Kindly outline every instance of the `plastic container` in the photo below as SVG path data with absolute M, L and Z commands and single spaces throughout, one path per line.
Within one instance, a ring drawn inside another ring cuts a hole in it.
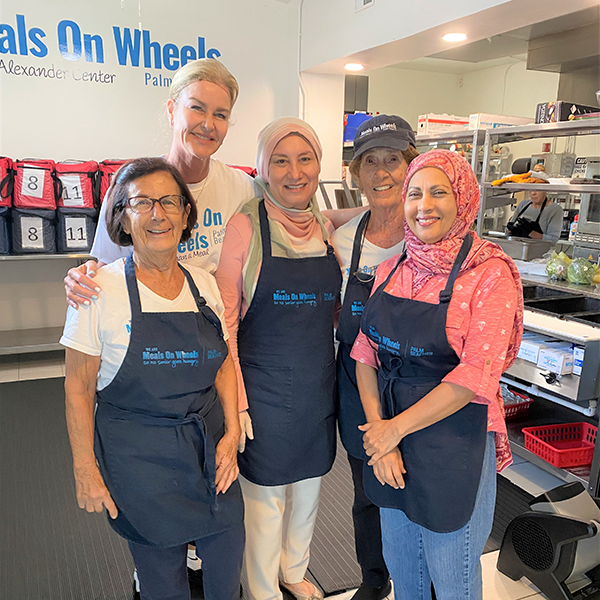
M 508 388 L 504 383 L 501 387 L 501 391 L 504 403 L 505 419 L 515 418 L 519 416 L 522 416 L 528 412 L 531 404 L 533 403 L 533 399 L 524 394 Z
M 573 221 L 570 226 L 570 230 L 568 240 L 573 241 L 577 232 L 578 222 L 579 215 L 576 215 Z
M 561 468 L 579 466 L 591 464 L 593 456 L 597 433 L 597 427 L 584 422 L 572 423 L 523 428 L 525 440 L 525 448 L 554 466 Z

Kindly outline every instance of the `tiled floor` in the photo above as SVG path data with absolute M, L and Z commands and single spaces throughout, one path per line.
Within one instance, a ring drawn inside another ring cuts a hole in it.
M 64 351 L 57 351 L 5 356 L 0 356 L 0 383 L 4 383 L 37 379 L 44 379 L 64 376 Z
M 57 351 L 44 353 L 9 356 L 0 356 L 0 383 L 59 377 L 64 376 L 64 352 Z M 526 581 L 515 582 L 502 574 L 496 569 L 498 551 L 485 554 L 482 558 L 484 600 L 506 600 L 541 599 L 545 598 L 536 587 Z M 523 460 L 515 456 L 515 464 L 503 474 L 513 482 L 535 495 L 562 483 L 551 475 L 544 472 Z M 349 600 L 355 592 L 353 590 L 334 596 L 335 600 Z
M 541 600 L 547 598 L 534 586 L 525 580 L 516 582 L 500 573 L 496 568 L 496 564 L 498 556 L 498 551 L 483 555 L 482 560 L 483 588 L 483 600 L 511 600 L 534 599 Z M 355 590 L 353 590 L 333 596 L 327 597 L 335 600 L 350 600 Z M 393 600 L 393 594 L 389 599 Z

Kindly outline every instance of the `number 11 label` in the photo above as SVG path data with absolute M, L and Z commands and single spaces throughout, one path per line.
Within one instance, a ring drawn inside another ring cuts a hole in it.
M 66 244 L 67 248 L 88 248 L 88 243 L 86 221 L 86 217 L 65 217 L 65 222 Z
M 65 207 L 76 206 L 80 207 L 84 205 L 84 202 L 82 192 L 81 179 L 79 175 L 61 175 L 60 179 L 63 185 L 62 197 L 63 201 Z

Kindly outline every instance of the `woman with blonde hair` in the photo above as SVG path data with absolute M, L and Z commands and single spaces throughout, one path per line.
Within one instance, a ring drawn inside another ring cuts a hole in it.
M 174 75 L 167 104 L 167 116 L 172 132 L 172 141 L 166 160 L 181 173 L 196 204 L 198 215 L 198 222 L 189 240 L 178 245 L 178 260 L 214 272 L 218 263 L 226 224 L 242 205 L 256 196 L 252 179 L 240 170 L 229 167 L 212 156 L 221 146 L 228 131 L 231 114 L 239 93 L 238 82 L 222 63 L 214 59 L 200 59 L 183 65 Z M 130 255 L 131 249 L 115 244 L 108 235 L 105 224 L 106 203 L 103 204 L 91 253 L 99 262 L 91 261 L 70 270 L 65 280 L 69 304 L 75 308 L 80 304 L 89 304 L 101 290 L 91 278 L 100 266 Z

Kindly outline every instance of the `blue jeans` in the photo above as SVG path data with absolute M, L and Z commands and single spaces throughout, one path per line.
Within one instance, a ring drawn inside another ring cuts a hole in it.
M 482 472 L 473 513 L 469 521 L 459 530 L 448 533 L 436 533 L 410 521 L 400 509 L 380 509 L 384 557 L 393 581 L 396 600 L 431 600 L 431 582 L 433 582 L 438 600 L 482 600 L 482 582 L 480 558 L 492 528 L 496 494 L 496 469 L 494 433 L 488 432 Z M 443 490 L 440 490 L 440 503 L 443 503 Z

